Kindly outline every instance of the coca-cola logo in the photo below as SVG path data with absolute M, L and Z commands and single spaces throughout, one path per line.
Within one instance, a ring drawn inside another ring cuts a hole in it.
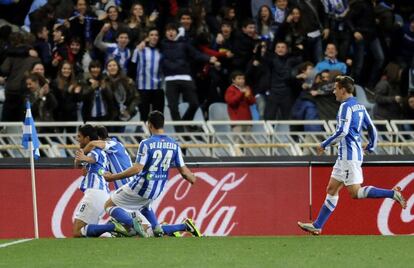
M 386 235 L 392 235 L 400 233 L 406 233 L 413 232 L 410 234 L 414 234 L 414 228 L 409 228 L 413 226 L 407 226 L 409 230 L 405 230 L 401 232 L 398 232 L 392 228 L 391 216 L 393 216 L 396 214 L 400 216 L 395 220 L 401 220 L 402 224 L 398 224 L 405 226 L 409 223 L 412 223 L 414 219 L 414 215 L 412 214 L 412 210 L 414 203 L 414 195 L 409 191 L 405 191 L 405 196 L 407 199 L 407 208 L 405 209 L 401 210 L 400 206 L 398 203 L 391 199 L 385 199 L 382 204 L 380 208 L 378 213 L 377 224 L 379 230 L 381 234 Z M 414 180 L 414 173 L 411 173 L 400 181 L 395 185 L 400 187 L 404 194 L 404 190 L 409 190 L 410 183 Z M 400 210 L 402 211 L 398 213 L 396 210 Z
M 238 178 L 234 172 L 230 172 L 218 179 L 213 177 L 205 172 L 196 172 L 195 174 L 198 180 L 196 183 L 199 185 L 203 183 L 200 187 L 210 187 L 210 191 L 203 191 L 207 193 L 207 197 L 201 197 L 202 201 L 198 208 L 196 204 L 190 200 L 184 203 L 194 205 L 185 207 L 181 211 L 177 211 L 176 207 L 164 202 L 166 196 L 171 195 L 173 200 L 179 202 L 189 197 L 190 190 L 192 186 L 182 179 L 179 174 L 171 178 L 162 196 L 154 202 L 153 207 L 157 214 L 160 222 L 165 220 L 171 223 L 180 223 L 187 217 L 193 218 L 196 225 L 205 235 L 212 236 L 226 236 L 230 234 L 237 224 L 233 218 L 237 209 L 237 205 L 231 205 L 225 204 L 226 198 L 232 190 L 236 189 L 244 181 L 248 174 L 247 173 Z M 163 208 L 158 212 L 159 206 Z
M 172 177 L 169 181 L 162 195 L 154 202 L 152 206 L 157 215 L 160 222 L 167 220 L 170 224 L 177 223 L 181 223 L 185 218 L 189 217 L 193 218 L 195 223 L 202 231 L 206 235 L 210 235 L 225 236 L 231 233 L 237 224 L 234 220 L 233 217 L 237 209 L 236 205 L 224 205 L 229 192 L 238 187 L 247 177 L 247 173 L 238 178 L 234 172 L 229 172 L 221 178 L 217 179 L 205 172 L 196 172 L 195 174 L 198 180 L 195 184 L 205 187 L 210 187 L 210 190 L 206 197 L 201 197 L 203 201 L 199 208 L 195 205 L 188 206 L 178 212 L 178 208 L 168 203 L 164 204 L 167 196 L 171 194 L 174 200 L 178 202 L 182 201 L 188 197 L 192 186 L 187 182 L 178 174 Z M 51 222 L 52 232 L 55 237 L 62 238 L 66 237 L 65 233 L 62 227 L 64 215 L 66 210 L 73 207 L 69 205 L 77 191 L 83 177 L 81 176 L 74 180 L 67 188 L 58 201 L 54 209 Z M 74 218 L 75 210 L 70 211 L 72 222 Z M 190 200 L 186 200 L 185 204 L 193 204 Z M 100 222 L 106 222 L 107 218 L 103 218 Z M 80 200 L 76 200 L 78 205 Z

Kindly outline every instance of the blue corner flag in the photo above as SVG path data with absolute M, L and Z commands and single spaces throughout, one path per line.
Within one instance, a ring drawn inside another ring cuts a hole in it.
M 33 151 L 35 160 L 36 158 L 37 160 L 40 156 L 39 148 L 40 144 L 37 134 L 34 121 L 31 112 L 31 108 L 30 103 L 28 100 L 26 103 L 26 114 L 24 122 L 23 129 L 22 145 L 25 149 L 29 149 L 29 142 L 32 142 L 33 146 Z

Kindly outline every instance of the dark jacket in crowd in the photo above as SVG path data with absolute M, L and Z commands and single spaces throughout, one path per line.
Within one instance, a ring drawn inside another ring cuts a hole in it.
M 191 60 L 209 62 L 209 57 L 203 54 L 197 50 L 187 42 L 181 38 L 178 40 L 172 41 L 165 39 L 161 43 L 161 52 L 163 56 L 161 60 L 161 66 L 164 76 L 183 75 L 191 75 Z
M 236 33 L 233 45 L 233 51 L 234 55 L 232 63 L 234 69 L 241 70 L 245 70 L 246 66 L 251 59 L 252 59 L 254 46 L 255 46 L 255 40 L 247 35 L 243 33 Z
M 347 23 L 352 33 L 359 32 L 364 36 L 364 40 L 370 41 L 376 38 L 377 36 L 375 20 L 375 15 L 373 6 L 371 1 L 361 0 L 351 0 L 349 3 L 349 11 L 346 17 Z
M 286 97 L 285 96 L 292 96 L 291 81 L 294 76 L 293 70 L 293 67 L 297 66 L 300 62 L 300 58 L 294 57 L 290 57 L 288 54 L 282 57 L 274 54 L 270 63 L 271 67 L 271 84 L 270 93 L 274 95 Z

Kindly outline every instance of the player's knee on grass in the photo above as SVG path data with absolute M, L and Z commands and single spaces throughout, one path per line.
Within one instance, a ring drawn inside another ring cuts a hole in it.
M 86 223 L 83 222 L 77 219 L 75 219 L 75 221 L 73 225 L 73 228 L 72 233 L 74 238 L 79 238 L 83 237 L 82 232 L 81 234 L 81 230 L 85 225 L 86 227 Z

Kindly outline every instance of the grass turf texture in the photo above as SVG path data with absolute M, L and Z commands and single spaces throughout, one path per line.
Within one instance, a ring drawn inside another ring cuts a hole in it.
M 0 267 L 124 267 L 129 266 L 144 267 L 288 267 L 410 267 L 414 262 L 414 236 L 323 236 L 317 237 L 305 236 L 295 237 L 224 237 L 137 239 L 132 238 L 96 239 L 43 239 L 30 241 L 0 249 Z M 11 241 L 9 240 L 0 240 L 0 245 Z

